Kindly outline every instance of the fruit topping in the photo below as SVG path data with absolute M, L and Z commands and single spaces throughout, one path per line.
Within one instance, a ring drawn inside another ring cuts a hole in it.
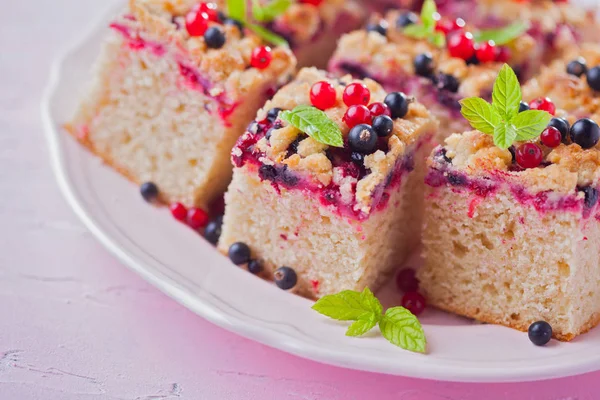
M 380 102 L 376 102 L 369 105 L 368 108 L 370 112 L 372 117 L 375 117 L 381 115 L 391 116 L 391 113 L 388 106 L 384 103 Z
M 520 101 L 519 108 L 519 112 L 521 112 L 526 111 L 530 109 L 530 107 L 528 103 L 523 101 Z
M 185 23 L 187 31 L 191 37 L 198 37 L 204 35 L 208 27 L 210 20 L 209 15 L 205 12 L 201 11 L 200 7 L 194 7 L 188 13 L 185 18 Z
M 371 154 L 376 150 L 377 146 L 377 139 L 378 137 L 372 127 L 366 124 L 359 124 L 351 129 L 348 135 L 348 139 L 349 145 L 352 151 L 364 154 Z
M 470 32 L 456 32 L 449 36 L 448 41 L 448 50 L 451 56 L 454 57 L 460 58 L 464 60 L 469 60 L 475 53 L 475 45 L 474 41 L 473 36 Z
M 280 289 L 287 290 L 292 289 L 297 283 L 297 275 L 295 271 L 291 268 L 286 266 L 279 267 L 274 273 L 274 279 L 275 283 Z
M 396 26 L 399 28 L 403 28 L 410 25 L 417 23 L 419 18 L 418 17 L 415 13 L 411 12 L 407 12 L 402 14 L 397 18 L 396 22 Z
M 187 214 L 187 218 L 186 223 L 193 229 L 198 229 L 206 226 L 209 221 L 209 217 L 207 212 L 200 208 L 190 208 Z
M 173 203 L 169 206 L 171 214 L 174 218 L 180 221 L 184 221 L 187 217 L 187 213 L 188 211 L 186 207 L 181 203 L 175 202 L 177 203 Z
M 436 87 L 440 90 L 445 90 L 454 93 L 458 91 L 460 84 L 457 78 L 452 75 L 440 73 L 436 78 Z
M 248 271 L 255 275 L 257 275 L 263 271 L 263 265 L 259 260 L 253 259 L 255 260 L 250 260 L 247 267 L 248 267 Z
M 543 144 L 548 147 L 554 148 L 560 145 L 562 140 L 561 132 L 555 127 L 549 126 L 541 134 L 540 139 Z
M 321 81 L 316 83 L 311 87 L 310 96 L 311 104 L 317 108 L 321 110 L 325 110 L 332 107 L 336 104 L 336 93 L 335 89 L 332 84 L 326 81 Z
M 225 43 L 226 38 L 224 32 L 218 27 L 215 26 L 208 28 L 204 34 L 204 37 L 207 47 L 214 49 L 218 49 L 222 47 Z
M 600 66 L 596 66 L 588 70 L 586 74 L 587 83 L 588 85 L 591 89 L 596 91 L 600 91 Z
M 159 192 L 157 185 L 152 182 L 144 182 L 140 187 L 140 192 L 145 201 L 149 202 L 153 202 L 154 201 L 158 198 Z
M 414 68 L 416 74 L 425 77 L 429 77 L 433 72 L 433 59 L 430 53 L 423 53 L 416 56 L 414 60 Z
M 269 66 L 272 60 L 272 49 L 268 46 L 260 46 L 253 49 L 251 56 L 251 66 L 255 68 L 260 70 L 265 69 Z
M 366 28 L 367 32 L 376 32 L 385 37 L 387 34 L 388 25 L 387 21 L 383 20 L 378 21 L 380 22 L 374 23 L 369 23 Z
M 575 76 L 580 77 L 587 72 L 587 66 L 584 59 L 583 58 L 579 58 L 570 62 L 569 62 L 566 68 L 567 73 Z
M 578 189 L 584 193 L 584 203 L 587 208 L 591 208 L 593 207 L 597 204 L 599 196 L 598 190 L 590 186 L 585 186 L 587 187 L 580 188 Z
M 390 111 L 392 119 L 403 118 L 407 114 L 409 106 L 409 100 L 405 94 L 401 92 L 393 92 L 388 94 L 385 98 L 384 102 L 388 107 Z
M 516 161 L 518 165 L 525 169 L 538 167 L 542 163 L 543 154 L 541 148 L 537 145 L 533 143 L 525 143 L 516 148 Z
M 547 126 L 556 128 L 560 133 L 561 135 L 561 140 L 565 143 L 569 135 L 569 130 L 570 128 L 569 123 L 566 119 L 557 117 L 553 117 Z
M 529 338 L 532 343 L 538 346 L 543 346 L 547 344 L 550 340 L 552 336 L 552 328 L 550 324 L 544 321 L 538 321 L 533 323 L 529 326 L 528 333 Z
M 556 109 L 555 105 L 554 104 L 549 98 L 545 97 L 546 98 L 539 98 L 532 101 L 531 101 L 529 105 L 531 110 L 540 110 L 545 111 L 551 114 L 551 115 L 555 115 Z
M 247 263 L 250 261 L 251 253 L 250 249 L 246 243 L 240 242 L 236 242 L 229 247 L 228 254 L 229 257 L 232 262 L 237 265 L 242 265 Z
M 476 56 L 479 61 L 483 63 L 488 62 L 492 62 L 496 60 L 497 52 L 496 44 L 492 41 L 486 41 L 488 42 L 481 43 L 476 50 Z
M 348 106 L 357 105 L 368 105 L 370 100 L 370 92 L 368 88 L 364 84 L 360 83 L 350 83 L 344 90 L 343 95 L 343 99 L 344 103 Z
M 390 135 L 393 131 L 394 125 L 393 120 L 389 117 L 385 115 L 380 115 L 373 119 L 372 127 L 376 134 L 380 137 L 386 137 Z
M 572 126 L 570 130 L 570 137 L 572 142 L 577 144 L 584 149 L 588 149 L 593 147 L 597 144 L 600 139 L 600 128 L 597 123 L 592 120 L 588 118 L 584 118 L 575 122 Z
M 371 124 L 371 116 L 370 112 L 366 106 L 362 105 L 351 105 L 346 111 L 343 117 L 343 121 L 347 124 L 350 129 L 360 124 Z
M 282 110 L 283 109 L 279 108 L 276 107 L 269 110 L 266 116 L 266 119 L 271 122 L 274 122 L 277 118 Z

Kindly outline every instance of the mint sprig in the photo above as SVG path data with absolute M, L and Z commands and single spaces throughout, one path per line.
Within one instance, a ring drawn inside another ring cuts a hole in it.
M 284 111 L 280 114 L 280 118 L 308 135 L 318 142 L 331 146 L 338 147 L 343 147 L 343 142 L 342 133 L 338 125 L 329 118 L 326 113 L 312 106 L 306 105 L 299 105 L 290 111 L 288 110 Z
M 249 29 L 263 40 L 274 45 L 279 46 L 289 47 L 288 42 L 281 36 L 260 25 L 254 24 L 248 20 L 248 14 L 246 4 L 246 0 L 227 0 L 226 3 L 229 17 L 241 22 Z M 266 6 L 262 6 L 256 1 L 253 2 L 253 18 L 260 22 L 268 22 L 287 10 L 287 6 L 283 10 L 284 2 L 289 1 L 291 4 L 291 0 L 274 0 Z
M 497 45 L 504 45 L 519 37 L 529 29 L 530 25 L 524 21 L 518 21 L 501 28 L 495 29 L 476 31 L 474 34 L 474 40 L 478 43 L 492 41 Z
M 407 36 L 419 39 L 427 39 L 433 44 L 438 47 L 443 47 L 446 42 L 444 33 L 435 30 L 436 24 L 435 14 L 439 15 L 437 12 L 437 7 L 434 0 L 425 0 L 422 7 L 420 17 L 420 23 L 408 25 L 408 26 L 404 28 L 403 33 Z
M 246 0 L 226 0 L 226 4 L 229 16 L 229 17 L 242 22 L 246 21 L 247 14 L 246 7 Z
M 546 127 L 552 117 L 548 112 L 540 110 L 530 110 L 519 113 L 519 106 L 522 99 L 522 94 L 518 79 L 510 66 L 504 63 L 493 86 L 492 99 L 492 105 L 479 97 L 466 98 L 460 101 L 461 107 L 461 114 L 468 120 L 472 127 L 486 134 L 493 136 L 494 144 L 503 149 L 507 149 L 516 141 L 531 140 L 537 138 Z
M 397 307 L 389 308 L 383 315 L 383 307 L 368 287 L 361 292 L 346 290 L 336 294 L 324 296 L 315 303 L 312 308 L 321 314 L 340 321 L 354 321 L 346 331 L 346 335 L 354 337 L 363 335 L 378 324 L 382 334 L 388 341 L 397 346 L 410 351 L 424 353 L 426 349 L 426 338 L 421 325 L 416 317 L 410 311 L 403 307 Z
M 273 20 L 282 14 L 290 7 L 293 2 L 292 0 L 271 0 L 268 4 L 262 5 L 260 0 L 253 0 L 252 10 L 254 19 L 260 22 L 269 22 Z

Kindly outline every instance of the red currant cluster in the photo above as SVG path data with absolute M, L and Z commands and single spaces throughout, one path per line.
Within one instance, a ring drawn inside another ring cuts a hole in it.
M 426 306 L 426 300 L 424 296 L 418 292 L 419 286 L 419 281 L 416 277 L 415 270 L 410 268 L 405 268 L 399 272 L 396 278 L 396 284 L 399 290 L 400 290 L 404 293 L 401 301 L 401 305 L 412 313 L 417 316 L 423 312 Z
M 194 37 L 203 36 L 211 23 L 217 23 L 221 22 L 217 11 L 217 7 L 215 3 L 207 2 L 203 2 L 194 6 L 187 14 L 185 18 L 185 24 L 189 35 Z
M 204 227 L 208 224 L 209 220 L 209 216 L 207 212 L 200 208 L 195 208 L 195 207 L 188 209 L 181 203 L 173 203 L 169 206 L 172 216 L 179 221 L 184 222 L 193 229 L 197 230 Z
M 514 150 L 514 159 L 520 167 L 525 169 L 538 167 L 543 162 L 543 152 L 539 145 L 532 143 L 524 143 Z M 554 126 L 548 126 L 542 133 L 540 137 L 540 142 L 545 146 L 551 148 L 557 147 L 562 142 L 562 135 L 560 130 Z M 555 115 L 556 108 L 552 101 L 548 98 L 537 98 L 529 104 L 521 102 L 520 111 L 525 111 L 529 109 L 546 111 L 552 115 Z

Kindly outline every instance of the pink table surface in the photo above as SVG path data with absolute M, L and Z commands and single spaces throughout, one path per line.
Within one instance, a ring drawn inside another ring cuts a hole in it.
M 104 250 L 75 217 L 61 197 L 50 169 L 38 111 L 41 92 L 47 78 L 49 65 L 58 50 L 109 4 L 102 0 L 30 1 L 4 2 L 0 18 L 0 326 L 0 399 L 20 400 L 37 399 L 249 399 L 322 399 L 481 400 L 510 399 L 569 400 L 599 399 L 600 373 L 545 382 L 514 384 L 460 384 L 419 380 L 354 371 L 324 365 L 292 356 L 237 336 L 210 324 L 170 299 L 128 270 Z

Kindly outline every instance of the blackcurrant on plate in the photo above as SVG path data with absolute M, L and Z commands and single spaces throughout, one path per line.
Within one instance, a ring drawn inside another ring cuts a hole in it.
M 74 210 L 94 235 L 125 264 L 164 292 L 201 316 L 222 327 L 263 343 L 300 356 L 323 362 L 351 368 L 423 378 L 458 381 L 524 381 L 572 375 L 600 369 L 600 329 L 595 329 L 569 343 L 550 342 L 546 347 L 533 346 L 526 334 L 499 326 L 478 324 L 433 310 L 427 310 L 421 318 L 428 338 L 428 355 L 414 354 L 394 347 L 377 334 L 362 338 L 344 337 L 345 325 L 325 319 L 312 310 L 310 301 L 290 294 L 236 267 L 191 229 L 173 220 L 167 209 L 150 206 L 140 196 L 139 189 L 104 165 L 67 135 L 60 127 L 75 109 L 75 103 L 89 77 L 90 68 L 99 51 L 110 16 L 115 15 L 118 10 L 113 10 L 94 25 L 93 29 L 56 61 L 43 105 L 43 117 L 54 170 L 63 193 Z M 379 294 L 387 304 L 399 303 L 400 297 L 390 287 Z

